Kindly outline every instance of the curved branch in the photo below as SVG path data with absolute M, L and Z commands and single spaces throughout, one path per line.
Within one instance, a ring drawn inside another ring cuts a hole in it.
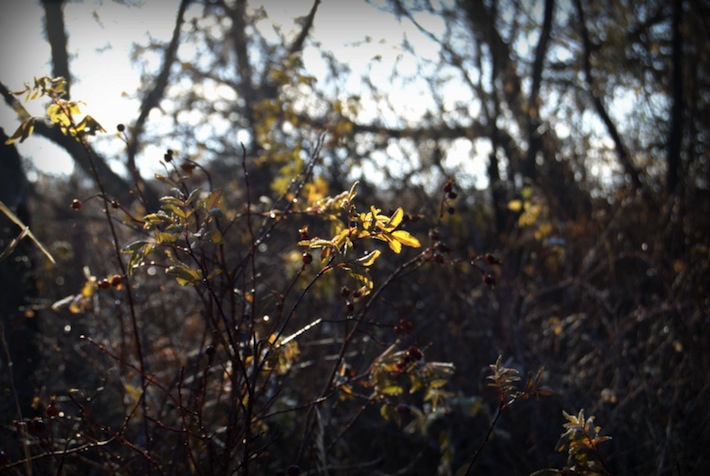
M 152 89 L 146 94 L 142 102 L 140 113 L 132 129 L 132 136 L 127 148 L 127 166 L 137 182 L 141 182 L 138 172 L 135 165 L 135 158 L 138 150 L 141 137 L 144 130 L 145 123 L 151 110 L 158 106 L 163 96 L 169 80 L 170 70 L 176 59 L 177 50 L 179 45 L 180 33 L 184 20 L 185 12 L 191 0 L 182 0 L 180 4 L 171 40 L 165 52 L 162 68 L 156 79 Z
M 51 141 L 66 151 L 83 172 L 91 176 L 91 169 L 84 146 L 73 138 L 65 135 L 56 127 L 52 127 L 41 121 L 36 121 L 34 131 L 35 133 Z M 130 192 L 132 187 L 127 181 L 117 174 L 107 165 L 105 160 L 93 151 L 92 153 L 96 159 L 97 174 L 108 193 L 123 203 L 131 203 L 135 198 Z M 17 111 L 21 110 L 16 99 L 4 84 L 0 83 L 0 92 L 6 104 Z M 149 205 L 153 201 L 158 204 L 158 199 L 152 190 L 146 190 L 146 201 Z
M 589 95 L 590 95 L 594 106 L 597 113 L 602 120 L 615 145 L 618 159 L 624 170 L 631 178 L 632 183 L 634 187 L 640 190 L 643 186 L 639 172 L 632 162 L 627 149 L 614 123 L 608 113 L 602 99 L 594 90 L 594 80 L 591 63 L 591 55 L 592 45 L 586 25 L 584 12 L 581 0 L 574 0 L 578 14 L 583 47 L 583 68 Z

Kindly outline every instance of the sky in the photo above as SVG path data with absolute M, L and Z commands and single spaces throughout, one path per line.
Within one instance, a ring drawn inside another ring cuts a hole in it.
M 139 75 L 130 62 L 129 55 L 132 42 L 145 40 L 149 34 L 156 38 L 169 40 L 174 22 L 174 14 L 165 15 L 167 2 L 148 2 L 140 8 L 130 7 L 113 2 L 86 1 L 66 5 L 64 15 L 69 35 L 70 69 L 76 77 L 72 90 L 72 97 L 86 103 L 82 108 L 82 112 L 93 116 L 109 131 L 110 143 L 104 144 L 107 149 L 118 153 L 122 145 L 112 132 L 119 122 L 130 122 L 138 110 L 139 102 L 127 96 L 139 86 Z M 34 77 L 51 76 L 50 51 L 43 32 L 43 11 L 37 1 L 22 1 L 3 6 L 3 14 L 0 18 L 0 29 L 2 37 L 0 44 L 0 60 L 4 66 L 0 75 L 2 82 L 12 90 L 21 90 L 24 83 L 32 83 Z M 65 173 L 71 171 L 73 164 L 68 156 L 43 138 L 33 137 L 18 146 L 20 154 L 31 159 L 37 168 L 49 173 Z M 16 114 L 3 103 L 0 107 L 0 125 L 10 136 L 19 124 Z M 42 115 L 42 108 L 40 102 L 25 105 L 33 115 Z
M 125 173 L 121 160 L 125 146 L 115 132 L 117 123 L 130 124 L 137 117 L 140 103 L 133 94 L 139 86 L 139 72 L 130 60 L 131 47 L 136 42 L 145 44 L 150 37 L 167 43 L 171 37 L 179 0 L 130 0 L 122 2 L 91 0 L 66 3 L 64 11 L 66 30 L 69 36 L 70 69 L 73 75 L 72 98 L 83 101 L 82 113 L 92 115 L 108 132 L 93 140 L 93 145 L 106 157 L 116 159 L 109 162 L 118 173 Z M 393 15 L 380 13 L 366 1 L 326 1 L 321 3 L 314 26 L 313 38 L 332 51 L 337 58 L 347 62 L 354 74 L 347 84 L 352 91 L 362 87 L 360 73 L 365 70 L 373 84 L 391 92 L 389 99 L 398 108 L 398 114 L 382 118 L 382 112 L 364 102 L 359 120 L 381 119 L 395 121 L 403 116 L 414 122 L 423 115 L 429 105 L 422 91 L 423 85 L 410 84 L 404 89 L 393 90 L 389 76 L 396 61 L 399 72 L 410 74 L 416 71 L 415 60 L 410 56 L 402 55 L 399 46 L 403 33 L 414 47 L 419 57 L 434 59 L 438 49 L 408 22 L 399 22 Z M 22 1 L 3 6 L 3 14 L 0 18 L 0 60 L 4 66 L 0 72 L 0 79 L 10 90 L 20 90 L 35 77 L 51 75 L 50 51 L 43 32 L 43 10 L 37 1 Z M 73 170 L 73 162 L 63 151 L 38 135 L 16 146 L 38 171 L 51 174 L 67 174 Z M 292 24 L 293 17 L 306 16 L 312 5 L 312 0 L 292 0 L 288 2 L 261 0 L 248 3 L 253 7 L 264 5 L 269 13 L 269 20 L 285 25 Z M 20 123 L 14 112 L 3 103 L 0 107 L 0 126 L 10 136 Z M 317 77 L 327 66 L 312 48 L 303 52 L 306 69 Z M 466 163 L 473 152 L 466 140 L 454 146 L 450 155 Z M 434 31 L 443 27 L 440 17 L 417 18 L 420 23 Z M 42 102 L 25 104 L 32 115 L 43 116 Z M 459 97 L 456 91 L 447 89 L 451 102 Z M 137 163 L 144 173 L 152 171 L 142 164 L 140 155 Z M 147 147 L 142 158 L 158 153 Z M 36 174 L 30 168 L 28 175 L 31 180 Z M 388 153 L 397 154 L 399 150 L 391 149 Z M 362 45 L 363 37 L 371 40 Z

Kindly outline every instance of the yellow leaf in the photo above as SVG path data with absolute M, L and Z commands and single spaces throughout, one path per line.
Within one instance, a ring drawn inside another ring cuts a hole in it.
M 372 265 L 377 259 L 380 255 L 382 253 L 378 250 L 376 250 L 356 260 L 356 262 L 365 267 L 368 267 Z
M 509 210 L 515 212 L 519 212 L 521 209 L 522 211 L 523 203 L 521 200 L 511 200 L 508 204 L 508 208 Z
M 391 217 L 388 221 L 385 226 L 385 230 L 390 231 L 395 229 L 402 221 L 404 214 L 402 208 L 398 208 Z
M 403 389 L 401 386 L 395 385 L 389 385 L 381 390 L 380 393 L 387 395 L 399 395 L 403 393 Z
M 398 230 L 391 233 L 392 236 L 398 241 L 405 245 L 410 247 L 417 248 L 421 247 L 420 242 L 413 236 L 409 232 L 402 230 Z
M 381 236 L 382 239 L 387 242 L 387 243 L 391 250 L 398 254 L 401 252 L 402 247 L 402 243 L 399 241 L 395 239 L 389 234 L 386 233 Z
M 84 285 L 82 289 L 81 294 L 83 297 L 90 297 L 94 294 L 95 288 L 94 283 L 90 282 L 92 281 L 87 281 Z
M 140 398 L 142 394 L 142 393 L 141 389 L 128 383 L 127 383 L 123 385 L 126 392 L 133 400 L 137 402 Z

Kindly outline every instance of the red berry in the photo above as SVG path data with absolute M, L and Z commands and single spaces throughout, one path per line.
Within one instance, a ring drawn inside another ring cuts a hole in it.
M 110 282 L 111 286 L 116 287 L 117 287 L 121 286 L 122 282 L 122 277 L 119 275 L 117 274 L 112 277 Z
M 83 205 L 81 201 L 77 199 L 75 199 L 71 202 L 70 207 L 75 211 L 79 211 Z
M 448 193 L 452 192 L 453 188 L 453 183 L 450 179 L 444 186 L 443 191 L 448 194 Z
M 105 278 L 98 283 L 98 287 L 101 289 L 108 289 L 111 285 L 110 281 L 109 280 Z
M 407 332 L 411 331 L 413 327 L 412 323 L 408 319 L 402 318 L 399 322 L 399 326 L 403 331 Z
M 56 417 L 60 415 L 60 412 L 55 402 L 55 397 L 51 397 L 49 405 L 46 408 L 46 415 L 49 417 Z
M 395 408 L 395 412 L 401 414 L 408 414 L 412 411 L 411 410 L 409 406 L 405 404 L 397 404 Z
M 411 346 L 408 348 L 407 355 L 416 361 L 421 359 L 423 356 L 423 354 L 419 348 L 415 346 Z
M 496 282 L 495 278 L 490 274 L 484 274 L 482 278 L 483 282 L 487 285 L 491 286 L 495 286 Z

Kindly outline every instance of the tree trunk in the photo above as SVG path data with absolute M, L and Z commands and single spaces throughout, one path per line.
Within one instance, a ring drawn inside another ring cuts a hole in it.
M 32 377 L 40 357 L 35 336 L 38 330 L 37 321 L 30 306 L 36 295 L 34 276 L 33 246 L 30 240 L 22 239 L 9 257 L 0 262 L 0 319 L 1 330 L 8 347 L 10 362 L 6 361 L 5 349 L 0 348 L 0 384 L 8 406 L 2 404 L 0 408 L 7 414 L 15 414 L 14 399 L 7 397 L 12 395 L 10 380 L 11 374 L 21 411 L 24 417 L 30 415 L 36 385 Z M 27 183 L 22 168 L 20 155 L 14 146 L 4 144 L 8 137 L 0 128 L 0 200 L 17 215 L 25 225 L 30 226 L 30 216 L 27 204 Z M 0 214 L 0 251 L 4 251 L 10 241 L 18 236 L 21 230 L 3 214 Z

